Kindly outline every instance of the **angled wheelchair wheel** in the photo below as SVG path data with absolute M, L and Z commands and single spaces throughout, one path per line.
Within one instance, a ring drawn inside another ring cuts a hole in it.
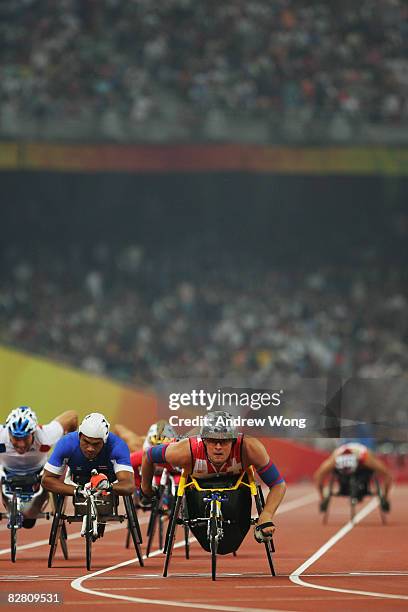
M 216 579 L 217 556 L 218 544 L 218 523 L 216 517 L 212 516 L 211 515 L 209 527 L 210 539 L 211 561 L 211 572 L 212 580 L 215 581 Z
M 177 522 L 178 521 L 183 499 L 182 497 L 177 497 L 166 534 L 165 545 L 165 550 L 166 556 L 164 565 L 163 576 L 166 577 L 168 573 L 168 570 L 173 550 L 176 532 Z
M 68 558 L 68 554 L 67 537 L 68 539 L 67 532 L 65 522 L 63 522 L 60 532 L 60 536 L 59 539 L 64 558 L 66 561 Z
M 9 519 L 10 527 L 10 540 L 11 560 L 14 564 L 16 560 L 17 542 L 18 517 L 17 502 L 17 496 L 14 490 L 10 506 L 10 515 Z
M 383 511 L 384 500 L 384 496 L 381 488 L 380 483 L 377 477 L 374 477 L 374 482 L 376 490 L 376 493 L 378 497 L 379 501 L 379 510 L 382 523 L 384 525 L 387 523 L 386 514 L 384 510 Z
M 160 535 L 160 528 L 162 531 L 162 519 L 161 515 L 162 497 L 163 494 L 159 495 L 159 496 L 153 506 L 150 514 L 147 532 L 148 539 L 147 543 L 146 552 L 146 557 L 149 557 L 150 552 L 154 542 L 154 538 L 156 533 L 157 527 L 159 527 L 159 537 Z M 159 547 L 162 548 L 162 546 Z
M 86 567 L 88 571 L 91 569 L 92 555 L 93 531 L 93 520 L 92 511 L 91 500 L 89 497 L 87 500 L 87 508 L 85 524 L 85 530 L 86 552 Z
M 190 532 L 188 524 L 184 523 L 184 527 L 185 553 L 185 558 L 188 559 L 190 558 L 190 543 L 189 538 Z M 188 515 L 187 506 L 185 498 L 183 498 L 182 511 L 182 516 L 184 520 L 188 520 Z
M 265 550 L 270 570 L 272 576 L 276 575 L 273 563 L 272 555 L 275 551 L 273 540 L 273 537 L 270 541 L 264 542 Z M 263 493 L 261 487 L 257 484 L 257 493 L 255 497 L 255 502 L 258 514 L 260 516 L 264 507 L 265 503 Z
M 138 561 L 140 566 L 143 567 L 144 563 L 140 545 L 142 541 L 141 533 L 137 515 L 132 496 L 124 496 L 123 498 L 126 512 L 128 520 L 128 531 L 129 543 L 131 538 L 132 539 Z
M 51 527 L 49 541 L 50 549 L 48 559 L 48 568 L 52 567 L 52 565 L 59 540 L 61 543 L 61 533 L 63 528 L 65 529 L 64 521 L 63 516 L 64 496 L 59 494 L 55 496 L 55 510 Z

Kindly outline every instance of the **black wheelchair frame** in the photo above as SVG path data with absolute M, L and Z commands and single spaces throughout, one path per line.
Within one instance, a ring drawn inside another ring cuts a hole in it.
M 364 469 L 360 469 L 353 473 L 349 474 L 345 474 L 335 468 L 331 473 L 328 488 L 320 507 L 323 514 L 323 524 L 327 524 L 328 520 L 330 502 L 332 497 L 345 497 L 349 498 L 350 504 L 350 520 L 353 521 L 356 512 L 357 504 L 361 502 L 366 496 L 378 496 L 379 500 L 379 510 L 382 524 L 386 524 L 386 516 L 383 507 L 384 498 L 379 480 L 372 470 Z M 374 484 L 375 490 L 373 493 L 370 484 Z M 337 484 L 339 490 L 335 490 Z
M 251 494 L 255 501 L 258 517 L 254 519 L 250 518 L 250 525 L 256 524 L 265 504 L 261 487 L 255 481 L 254 470 L 251 465 L 247 470 L 243 471 L 235 484 L 231 487 L 201 488 L 196 479 L 190 476 L 183 471 L 177 491 L 176 502 L 173 507 L 166 535 L 164 550 L 166 556 L 164 564 L 163 576 L 167 577 L 174 546 L 177 526 L 181 525 L 188 530 L 195 525 L 207 525 L 207 534 L 211 556 L 211 579 L 216 581 L 217 554 L 220 541 L 223 536 L 223 526 L 230 522 L 223 519 L 222 510 L 223 504 L 227 502 L 227 492 L 236 490 L 240 487 L 249 487 Z M 187 516 L 185 492 L 189 486 L 207 495 L 204 499 L 209 504 L 209 511 L 208 516 L 204 517 L 191 518 Z M 276 576 L 272 556 L 275 550 L 272 538 L 264 543 L 265 550 L 270 570 L 272 576 Z M 243 481 L 246 474 L 248 482 Z M 236 550 L 233 555 L 236 556 Z
M 86 547 L 86 569 L 91 570 L 92 552 L 92 544 L 98 539 L 104 536 L 105 527 L 107 522 L 121 522 L 128 521 L 129 530 L 140 566 L 144 566 L 141 548 L 142 538 L 139 524 L 132 496 L 122 496 L 125 508 L 125 514 L 119 514 L 119 497 L 114 492 L 108 493 L 109 500 L 104 498 L 99 492 L 94 492 L 86 498 L 81 496 L 74 497 L 75 515 L 68 515 L 64 513 L 64 507 L 66 496 L 60 494 L 56 495 L 56 507 L 49 538 L 50 550 L 48 560 L 48 568 L 52 566 L 59 541 L 65 558 L 64 545 L 67 550 L 66 523 L 82 522 Z
M 0 520 L 7 517 L 9 522 L 8 527 L 10 531 L 10 546 L 11 560 L 14 564 L 16 560 L 17 548 L 17 532 L 22 527 L 23 515 L 19 503 L 31 501 L 34 496 L 39 494 L 41 490 L 35 492 L 31 495 L 25 491 L 25 487 L 40 484 L 41 478 L 39 474 L 28 475 L 23 475 L 3 476 L 1 480 L 2 492 L 3 496 L 7 498 L 7 503 L 9 506 L 9 511 L 4 513 L 0 513 Z M 36 518 L 44 518 L 49 520 L 51 512 L 40 512 Z M 2 489 L 7 486 L 10 487 L 11 499 L 8 499 L 8 495 Z

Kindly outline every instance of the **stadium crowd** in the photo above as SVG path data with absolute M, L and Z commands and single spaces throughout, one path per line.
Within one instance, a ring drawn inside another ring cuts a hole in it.
M 368 378 L 403 375 L 408 366 L 406 300 L 402 272 L 385 273 L 377 264 L 360 268 L 321 266 L 313 270 L 273 268 L 242 252 L 214 252 L 204 249 L 196 236 L 193 243 L 182 250 L 148 252 L 138 245 L 115 246 L 105 243 L 86 251 L 77 246 L 59 256 L 45 246 L 32 252 L 9 247 L 3 252 L 0 289 L 0 343 L 30 351 L 130 383 L 141 385 L 190 376 L 219 379 L 229 375 L 260 385 L 277 376 L 303 378 L 325 376 L 334 372 L 345 377 L 353 375 Z
M 0 116 L 3 127 L 14 118 L 27 117 L 43 120 L 50 118 L 64 120 L 77 117 L 90 119 L 104 112 L 118 113 L 131 123 L 139 123 L 164 112 L 169 95 L 175 97 L 187 120 L 210 108 L 257 115 L 290 111 L 320 118 L 340 113 L 352 119 L 362 115 L 374 123 L 402 124 L 408 121 L 407 3 L 403 0 L 333 0 L 329 2 L 304 0 L 233 0 L 197 2 L 192 0 L 61 0 L 2 0 L 0 8 Z

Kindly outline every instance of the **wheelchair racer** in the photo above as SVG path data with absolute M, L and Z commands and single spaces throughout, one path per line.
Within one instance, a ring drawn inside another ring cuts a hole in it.
M 73 496 L 79 494 L 86 496 L 92 488 L 105 492 L 114 491 L 117 495 L 128 496 L 134 492 L 133 471 L 131 466 L 129 450 L 125 442 L 116 435 L 110 432 L 110 425 L 105 417 L 99 413 L 91 413 L 84 418 L 79 427 L 78 432 L 69 433 L 59 441 L 45 466 L 42 481 L 43 487 L 49 491 L 67 496 Z M 98 478 L 92 478 L 93 471 L 98 472 Z M 70 471 L 66 474 L 67 467 Z M 65 479 L 61 478 L 65 474 Z
M 10 412 L 4 425 L 0 425 L 0 474 L 4 480 L 2 487 L 2 496 L 5 507 L 9 510 L 9 500 L 13 492 L 6 481 L 14 476 L 27 477 L 27 488 L 24 487 L 24 478 L 22 482 L 24 496 L 32 499 L 24 504 L 22 527 L 31 528 L 35 525 L 36 519 L 48 500 L 48 492 L 41 488 L 40 483 L 35 481 L 35 476 L 39 476 L 47 460 L 48 454 L 51 448 L 65 433 L 76 429 L 78 422 L 77 414 L 73 411 L 67 411 L 57 416 L 49 423 L 45 425 L 39 425 L 35 412 L 29 406 L 20 406 Z
M 135 482 L 137 489 L 140 489 L 141 481 L 141 471 L 143 455 L 145 451 L 152 447 L 162 444 L 167 444 L 178 440 L 177 434 L 173 428 L 165 419 L 151 425 L 143 442 L 143 448 L 137 451 L 132 452 L 130 457 L 135 476 Z M 157 465 L 155 468 L 153 478 L 153 483 L 158 486 L 160 484 L 160 480 L 163 469 L 161 466 Z M 169 472 L 175 477 L 176 485 L 178 482 L 181 470 L 172 468 Z
M 382 477 L 384 485 L 383 497 L 381 499 L 381 506 L 383 511 L 387 512 L 390 510 L 389 493 L 392 482 L 392 478 L 391 473 L 384 463 L 374 455 L 375 454 L 364 445 L 359 443 L 350 442 L 342 445 L 333 451 L 329 458 L 324 461 L 316 471 L 313 477 L 321 498 L 320 507 L 320 511 L 324 512 L 327 508 L 328 500 L 324 493 L 324 484 L 326 479 L 330 474 L 335 473 L 339 474 L 344 478 L 350 478 L 353 473 L 358 477 L 364 478 L 366 474 L 375 474 Z
M 200 429 L 200 435 L 180 440 L 179 442 L 159 445 L 146 450 L 143 458 L 142 471 L 142 496 L 148 499 L 154 494 L 151 483 L 154 470 L 154 464 L 163 464 L 184 469 L 195 478 L 212 478 L 218 475 L 238 475 L 250 465 L 254 466 L 263 482 L 270 488 L 264 508 L 259 518 L 258 524 L 254 531 L 255 539 L 261 543 L 271 538 L 275 530 L 273 518 L 285 494 L 286 486 L 283 478 L 269 456 L 263 444 L 255 438 L 238 433 L 235 427 L 227 424 L 223 426 L 217 425 L 219 421 L 226 423 L 233 417 L 229 413 L 222 411 L 216 411 L 207 415 L 206 424 Z

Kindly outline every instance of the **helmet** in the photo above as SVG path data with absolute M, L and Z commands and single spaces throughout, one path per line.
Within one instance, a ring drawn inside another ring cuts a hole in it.
M 100 413 L 91 413 L 84 418 L 79 427 L 79 432 L 87 436 L 94 438 L 102 438 L 104 443 L 106 443 L 109 433 L 110 429 L 110 425 L 104 416 Z
M 232 423 L 234 418 L 231 414 L 225 411 L 216 411 L 205 416 L 205 424 L 201 427 L 200 436 L 203 439 L 218 439 L 235 440 L 238 436 L 238 432 L 236 428 Z
M 11 434 L 13 436 L 17 438 L 24 438 L 35 432 L 38 424 L 37 416 L 31 408 L 26 406 L 22 406 L 11 411 L 6 420 L 6 426 Z
M 346 449 L 335 458 L 336 469 L 344 474 L 351 474 L 355 472 L 358 466 L 358 457 L 353 453 L 351 449 Z
M 164 443 L 168 443 L 178 437 L 175 431 L 167 421 L 161 420 L 150 427 L 147 434 L 145 441 L 145 446 L 148 447 L 153 446 Z

